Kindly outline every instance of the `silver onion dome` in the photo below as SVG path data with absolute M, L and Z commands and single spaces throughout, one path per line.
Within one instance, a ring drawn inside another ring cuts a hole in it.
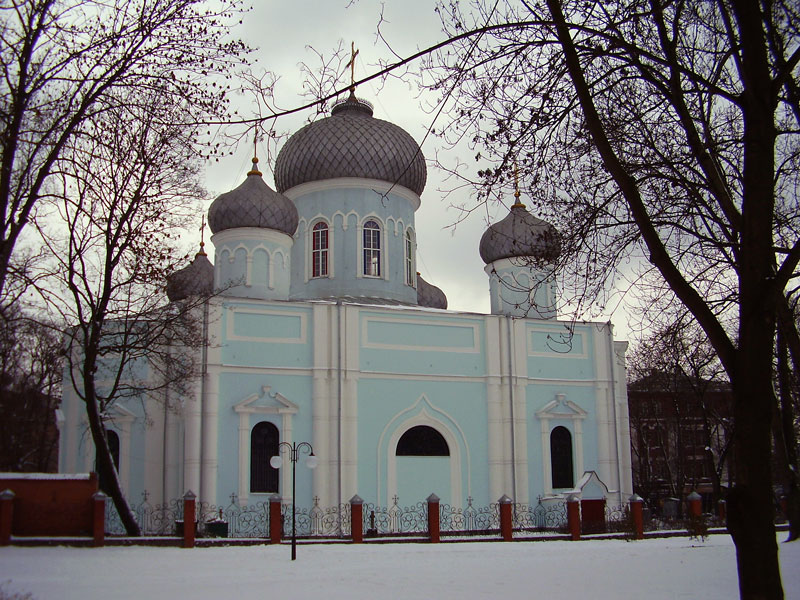
M 245 181 L 236 188 L 217 197 L 209 208 L 208 217 L 209 227 L 213 233 L 241 227 L 252 227 L 276 230 L 291 235 L 295 233 L 299 219 L 297 210 L 293 202 L 267 185 L 256 165 L 259 159 L 253 158 L 253 169 L 249 172 Z
M 490 226 L 482 236 L 479 247 L 481 257 L 486 264 L 505 258 L 520 257 L 530 257 L 547 263 L 558 258 L 561 249 L 558 231 L 550 224 L 530 214 L 526 209 L 524 205 L 518 202 L 512 206 L 509 214 L 502 220 Z
M 417 272 L 417 302 L 419 306 L 442 309 L 447 309 L 447 298 L 443 291 L 439 288 L 427 282 Z
M 291 136 L 279 153 L 275 167 L 275 181 L 278 191 L 283 192 L 302 183 L 342 177 L 369 178 L 401 185 L 420 195 L 425 187 L 427 174 L 425 160 L 418 145 L 408 133 L 398 126 L 386 121 L 374 118 L 371 104 L 352 95 L 332 108 L 331 116 L 309 124 Z
M 181 301 L 191 296 L 209 296 L 213 291 L 214 268 L 202 248 L 189 265 L 173 273 L 167 277 L 166 293 L 171 302 Z

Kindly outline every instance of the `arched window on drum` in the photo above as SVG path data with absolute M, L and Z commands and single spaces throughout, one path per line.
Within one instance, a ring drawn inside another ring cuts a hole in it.
M 329 251 L 329 229 L 327 223 L 323 222 L 317 222 L 312 229 L 312 278 L 328 277 Z
M 381 277 L 381 230 L 379 224 L 374 220 L 370 220 L 364 223 L 363 230 L 363 275 L 371 277 Z

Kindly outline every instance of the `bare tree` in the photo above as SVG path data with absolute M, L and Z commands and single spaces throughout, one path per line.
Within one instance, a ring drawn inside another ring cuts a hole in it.
M 3 0 L 0 4 L 0 166 L 0 295 L 4 299 L 9 275 L 26 275 L 21 255 L 14 250 L 47 190 L 54 166 L 62 159 L 88 120 L 120 107 L 119 100 L 136 101 L 129 91 L 156 91 L 187 111 L 193 121 L 221 120 L 227 112 L 227 81 L 245 61 L 246 46 L 229 37 L 228 25 L 239 11 L 239 0 L 219 0 L 211 4 L 195 0 Z
M 683 497 L 688 491 L 710 482 L 712 489 L 711 497 L 714 503 L 722 497 L 721 488 L 727 474 L 732 437 L 732 395 L 729 384 L 713 349 L 698 326 L 683 315 L 677 315 L 672 311 L 673 320 L 636 344 L 628 356 L 629 394 L 634 470 L 634 485 L 646 499 L 650 496 L 654 500 L 666 493 L 674 497 Z
M 62 341 L 55 327 L 39 323 L 15 306 L 0 310 L 0 471 L 27 472 L 49 472 L 57 469 L 58 447 L 58 434 L 55 411 L 59 403 L 63 360 Z
M 199 185 L 201 163 L 194 149 L 199 126 L 187 120 L 183 107 L 173 104 L 170 96 L 153 91 L 120 98 L 117 106 L 84 121 L 52 169 L 48 199 L 52 211 L 39 210 L 35 224 L 50 257 L 51 274 L 38 288 L 48 307 L 70 326 L 65 332 L 68 381 L 85 404 L 101 482 L 105 483 L 129 535 L 139 534 L 139 527 L 120 486 L 105 431 L 105 420 L 113 404 L 120 399 L 157 397 L 167 387 L 180 397 L 198 376 L 198 348 L 203 342 L 203 296 L 168 305 L 163 292 L 167 276 L 184 257 L 177 250 L 177 235 L 194 219 L 199 200 L 205 197 Z
M 773 407 L 773 350 L 778 312 L 787 308 L 785 290 L 798 272 L 800 211 L 797 203 L 800 108 L 799 48 L 800 16 L 796 2 L 743 0 L 704 2 L 644 0 L 622 3 L 591 3 L 575 0 L 533 0 L 522 3 L 476 1 L 473 13 L 465 14 L 458 2 L 438 7 L 451 45 L 430 57 L 421 73 L 422 82 L 450 104 L 449 117 L 436 128 L 449 142 L 468 141 L 477 151 L 482 201 L 508 183 L 512 162 L 520 162 L 536 212 L 554 223 L 562 234 L 563 285 L 576 280 L 581 299 L 602 299 L 619 271 L 632 263 L 657 275 L 703 329 L 731 381 L 734 397 L 734 485 L 728 496 L 728 525 L 736 544 L 741 598 L 779 598 L 783 597 L 775 539 L 772 480 L 769 468 Z M 797 340 L 797 322 L 785 322 L 785 335 Z

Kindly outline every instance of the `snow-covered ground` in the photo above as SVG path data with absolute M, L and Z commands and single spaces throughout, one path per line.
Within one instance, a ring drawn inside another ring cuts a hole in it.
M 0 547 L 0 580 L 4 593 L 28 592 L 38 600 L 176 598 L 203 600 L 266 598 L 365 600 L 403 598 L 463 599 L 468 598 L 591 598 L 595 600 L 628 598 L 728 600 L 738 597 L 734 547 L 728 535 L 715 535 L 702 542 L 681 538 L 636 541 L 526 542 L 491 542 L 438 544 L 298 545 L 298 559 L 291 563 L 289 545 L 209 548 L 109 547 L 100 549 L 55 547 Z M 800 542 L 779 545 L 786 599 L 800 598 Z

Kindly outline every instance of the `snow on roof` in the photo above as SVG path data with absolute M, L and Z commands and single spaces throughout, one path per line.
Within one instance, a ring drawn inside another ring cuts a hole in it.
M 87 480 L 91 478 L 91 473 L 26 473 L 0 472 L 0 480 L 17 479 L 42 480 Z

